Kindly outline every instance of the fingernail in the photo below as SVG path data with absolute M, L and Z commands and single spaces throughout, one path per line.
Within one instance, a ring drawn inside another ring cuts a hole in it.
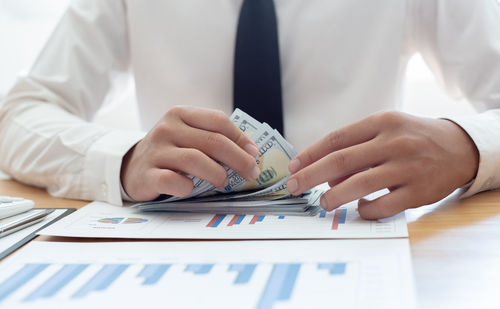
M 290 172 L 293 173 L 294 173 L 299 170 L 300 166 L 300 162 L 299 159 L 295 158 L 291 160 L 288 167 Z
M 288 192 L 292 193 L 292 194 L 297 191 L 298 187 L 298 183 L 296 179 L 289 179 L 287 183 L 287 188 Z
M 259 176 L 261 172 L 259 168 L 256 166 L 255 166 L 252 172 L 252 179 L 257 179 Z
M 258 153 L 258 150 L 256 146 L 250 143 L 245 146 L 244 145 L 244 150 L 251 155 L 251 156 L 256 157 Z
M 321 196 L 320 200 L 320 204 L 321 208 L 325 209 L 326 211 L 328 206 L 327 203 L 326 198 L 323 196 Z

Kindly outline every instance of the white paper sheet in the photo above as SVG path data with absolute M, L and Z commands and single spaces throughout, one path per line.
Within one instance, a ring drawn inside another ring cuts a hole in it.
M 0 238 L 0 253 L 9 248 L 29 235 L 46 224 L 50 222 L 58 217 L 66 211 L 66 209 L 55 209 L 55 211 L 45 217 L 42 221 L 20 230 L 4 237 Z
M 167 239 L 277 239 L 350 238 L 385 238 L 404 237 L 408 236 L 405 217 L 403 213 L 391 218 L 377 221 L 367 221 L 360 218 L 355 203 L 346 204 L 334 212 L 327 213 L 323 212 L 313 217 L 289 216 L 259 216 L 247 215 L 243 216 L 218 214 L 219 215 L 181 213 L 177 214 L 167 213 L 142 213 L 128 207 L 115 206 L 99 202 L 95 202 L 90 204 L 43 230 L 38 233 L 44 235 L 75 237 L 108 238 Z
M 13 309 L 20 308 L 241 308 L 416 308 L 408 242 L 407 238 L 378 240 L 346 240 L 186 242 L 116 242 L 84 243 L 32 242 L 0 266 L 0 307 Z

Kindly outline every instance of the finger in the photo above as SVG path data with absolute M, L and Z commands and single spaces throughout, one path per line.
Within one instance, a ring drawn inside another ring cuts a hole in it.
M 179 174 L 179 173 L 166 169 L 154 169 L 151 173 L 152 184 L 152 188 L 157 192 L 157 195 L 164 194 L 170 195 L 178 197 L 183 197 L 188 195 L 192 192 L 193 188 L 193 181 L 187 177 Z
M 371 201 L 364 199 L 360 199 L 358 202 L 358 210 L 362 218 L 367 219 L 377 219 L 389 217 L 397 214 L 406 209 L 418 206 L 417 199 L 408 186 L 403 186 L 389 193 Z
M 249 154 L 254 157 L 258 154 L 258 150 L 254 142 L 237 127 L 226 114 L 220 111 L 196 107 L 182 109 L 179 115 L 180 115 L 181 120 L 190 126 L 202 130 L 219 133 L 223 135 L 243 149 Z
M 383 160 L 385 155 L 382 149 L 373 142 L 369 142 L 353 146 L 331 153 L 296 173 L 289 178 L 287 185 L 288 191 L 294 195 L 298 195 L 319 184 L 340 178 L 366 168 L 380 164 Z
M 373 117 L 369 117 L 360 121 L 330 133 L 317 142 L 306 149 L 298 155 L 290 162 L 289 167 L 290 172 L 294 173 L 301 169 L 306 167 L 332 152 L 366 142 L 374 138 L 378 132 L 374 123 Z
M 205 180 L 218 188 L 222 188 L 226 186 L 228 182 L 226 169 L 199 150 L 190 148 L 178 148 L 165 154 L 164 159 L 161 163 L 158 164 L 158 167 L 182 172 Z
M 222 163 L 235 171 L 247 180 L 254 180 L 259 176 L 260 172 L 254 157 L 253 157 L 239 147 L 223 134 L 206 131 L 194 128 L 188 128 L 174 138 L 174 142 L 176 146 L 186 148 L 192 148 L 197 149 L 214 160 Z
M 398 186 L 402 181 L 399 170 L 386 165 L 382 165 L 353 175 L 344 181 L 338 184 L 323 194 L 321 201 L 321 205 L 324 209 L 329 211 L 349 202 L 359 199 L 367 195 L 385 188 Z

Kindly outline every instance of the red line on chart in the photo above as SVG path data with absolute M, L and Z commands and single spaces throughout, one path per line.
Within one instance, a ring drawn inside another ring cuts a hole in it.
M 222 215 L 220 214 L 216 214 L 218 215 L 215 215 L 212 219 L 206 226 L 207 227 L 213 227 L 214 225 L 219 219 Z
M 340 213 L 341 213 L 340 209 L 336 209 L 338 210 L 335 210 L 334 217 L 332 222 L 332 226 L 331 229 L 333 230 L 337 230 L 338 228 L 340 217 Z
M 250 224 L 254 224 L 258 221 L 256 220 L 260 217 L 258 215 L 254 215 L 250 222 L 248 223 Z
M 241 215 L 234 215 L 230 222 L 226 225 L 228 226 L 233 226 L 240 216 Z

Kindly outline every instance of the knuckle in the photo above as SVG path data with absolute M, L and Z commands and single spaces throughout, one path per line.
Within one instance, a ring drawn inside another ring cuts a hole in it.
M 376 180 L 372 175 L 365 175 L 361 177 L 359 177 L 357 186 L 360 188 L 365 190 L 366 191 L 370 191 L 375 188 Z
M 171 132 L 170 126 L 165 123 L 161 122 L 162 123 L 157 124 L 151 131 L 150 133 L 152 141 L 155 142 L 162 140 L 167 136 L 168 136 L 172 133 Z
M 234 142 L 238 145 L 239 145 L 246 140 L 247 137 L 244 132 L 238 129 L 238 133 L 234 139 Z
M 161 173 L 158 177 L 158 183 L 159 183 L 161 188 L 167 188 L 171 183 L 174 177 L 173 172 L 163 172 L 165 173 Z
M 332 132 L 327 135 L 328 146 L 332 149 L 338 148 L 339 146 L 344 145 L 346 139 L 346 135 L 344 131 L 342 130 L 337 130 Z
M 167 117 L 179 117 L 182 112 L 184 108 L 178 105 L 177 105 L 169 109 L 165 115 Z
M 303 173 L 298 173 L 296 177 L 299 185 L 299 189 L 302 188 L 308 188 L 312 182 L 312 176 L 310 173 L 306 172 L 301 172 Z
M 178 157 L 179 165 L 180 167 L 194 165 L 198 162 L 199 154 L 200 156 L 200 151 L 199 151 L 195 149 L 186 149 L 180 153 Z
M 225 151 L 225 140 L 223 135 L 218 133 L 209 133 L 207 136 L 206 140 L 206 144 L 209 150 L 214 151 Z
M 398 136 L 394 138 L 393 138 L 391 147 L 395 154 L 411 154 L 417 152 L 419 148 L 419 144 L 418 140 L 412 137 L 405 135 L 401 135 L 403 136 Z
M 393 111 L 387 111 L 385 112 L 381 112 L 376 115 L 376 120 L 381 127 L 393 128 L 397 128 L 404 124 L 403 115 L 404 114 L 399 112 Z
M 225 113 L 221 111 L 216 110 L 212 112 L 209 117 L 211 122 L 222 126 L 229 125 L 231 122 L 229 118 Z
M 337 170 L 345 171 L 347 168 L 347 159 L 345 153 L 341 152 L 337 152 L 333 154 L 330 161 L 331 167 L 332 169 Z

